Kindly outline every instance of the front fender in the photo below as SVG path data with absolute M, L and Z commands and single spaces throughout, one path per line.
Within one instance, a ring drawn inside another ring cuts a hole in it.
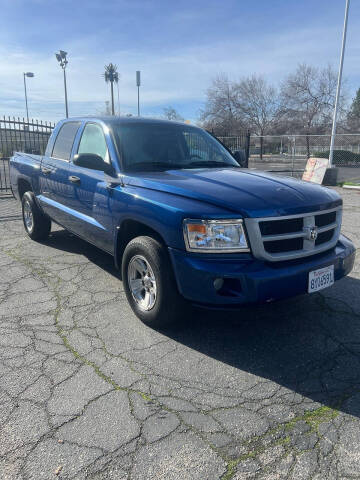
M 114 189 L 113 194 L 114 242 L 115 259 L 116 257 L 116 247 L 118 243 L 118 236 L 121 235 L 121 226 L 127 220 L 132 220 L 141 223 L 155 231 L 163 240 L 164 244 L 169 247 L 178 249 L 185 250 L 185 245 L 182 226 L 184 218 L 214 218 L 229 217 L 230 213 L 213 205 L 180 196 L 149 189 L 129 186 L 127 185 L 123 187 L 118 186 Z

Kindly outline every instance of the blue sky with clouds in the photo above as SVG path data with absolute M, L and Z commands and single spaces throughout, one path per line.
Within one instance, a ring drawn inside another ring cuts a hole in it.
M 196 120 L 205 99 L 205 92 L 215 75 L 224 71 L 232 80 L 252 73 L 265 74 L 271 82 L 277 83 L 301 62 L 322 66 L 330 63 L 337 69 L 341 38 L 345 0 L 224 0 L 220 1 L 206 0 L 102 0 L 0 0 L 0 115 L 25 116 L 22 71 L 33 71 L 36 77 L 28 79 L 28 88 L 30 116 L 47 120 L 57 120 L 64 117 L 62 73 L 53 53 L 61 48 L 69 53 L 68 82 L 70 115 L 96 114 L 104 109 L 104 102 L 109 99 L 109 88 L 102 77 L 104 64 L 111 62 L 117 64 L 121 75 L 119 85 L 121 113 L 136 113 L 137 97 L 135 82 L 135 70 L 142 70 L 141 105 L 145 115 L 161 115 L 163 107 L 172 105 L 186 118 Z M 344 72 L 351 94 L 360 86 L 360 1 L 353 0 L 350 9 L 347 50 L 345 59 Z

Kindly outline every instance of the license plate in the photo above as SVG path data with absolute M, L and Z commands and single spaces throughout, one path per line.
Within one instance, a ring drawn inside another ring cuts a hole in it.
M 326 267 L 316 270 L 309 272 L 308 293 L 310 293 L 318 291 L 328 287 L 334 284 L 334 264 Z

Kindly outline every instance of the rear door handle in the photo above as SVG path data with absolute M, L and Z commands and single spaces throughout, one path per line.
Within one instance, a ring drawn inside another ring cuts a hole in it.
M 42 173 L 46 175 L 48 175 L 52 173 L 52 169 L 44 167 L 42 167 Z
M 70 176 L 68 177 L 70 181 L 70 182 L 79 184 L 81 181 L 79 177 L 75 176 Z

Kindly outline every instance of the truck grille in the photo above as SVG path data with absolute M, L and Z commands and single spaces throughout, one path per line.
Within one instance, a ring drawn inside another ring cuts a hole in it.
M 252 250 L 255 257 L 265 260 L 274 261 L 280 261 L 294 259 L 313 255 L 332 248 L 336 245 L 340 234 L 342 213 L 342 206 L 330 210 L 283 217 L 259 218 L 253 218 L 245 219 L 248 234 Z

